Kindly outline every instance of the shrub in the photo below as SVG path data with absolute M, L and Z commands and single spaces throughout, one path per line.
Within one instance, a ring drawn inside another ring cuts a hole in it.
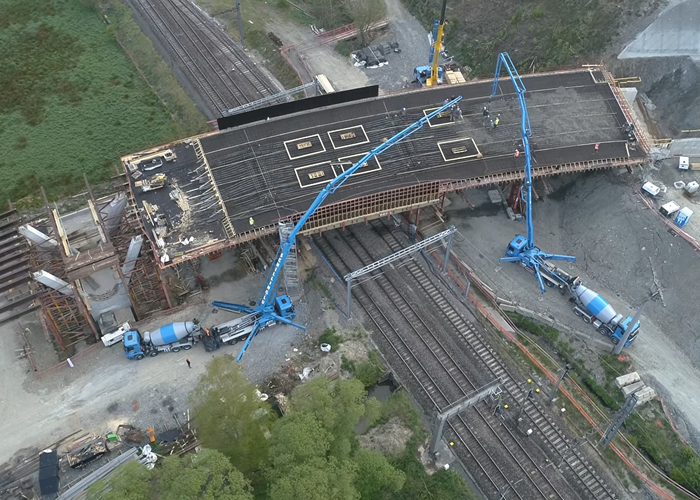
M 327 328 L 319 338 L 319 343 L 326 343 L 331 345 L 331 352 L 335 352 L 338 348 L 342 342 L 342 336 L 338 334 L 334 328 Z
M 379 380 L 383 373 L 383 369 L 371 362 L 363 362 L 356 365 L 355 375 L 363 384 L 365 388 L 375 385 Z

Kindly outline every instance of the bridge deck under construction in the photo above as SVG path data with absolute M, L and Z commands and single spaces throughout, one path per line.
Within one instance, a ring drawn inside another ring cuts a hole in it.
M 509 80 L 503 79 L 497 96 L 489 103 L 492 82 L 487 81 L 412 91 L 285 116 L 185 140 L 159 149 L 170 149 L 178 158 L 173 162 L 140 161 L 145 152 L 122 158 L 149 239 L 164 267 L 276 231 L 275 223 L 281 219 L 300 217 L 321 189 L 331 180 L 379 144 L 421 118 L 452 96 L 462 95 L 462 118 L 454 121 L 448 116 L 436 118 L 416 133 L 369 162 L 348 180 L 307 223 L 305 231 L 326 229 L 386 213 L 410 209 L 433 203 L 448 191 L 522 179 L 525 159 L 514 155 L 520 141 L 521 114 L 517 97 Z M 523 77 L 532 130 L 533 176 L 541 176 L 638 164 L 644 160 L 646 144 L 640 137 L 640 147 L 633 148 L 621 128 L 633 119 L 610 76 L 596 69 Z M 164 188 L 143 191 L 150 178 L 151 184 L 164 183 Z M 500 115 L 499 125 L 493 129 L 489 121 Z M 481 111 L 487 104 L 491 115 L 486 120 Z

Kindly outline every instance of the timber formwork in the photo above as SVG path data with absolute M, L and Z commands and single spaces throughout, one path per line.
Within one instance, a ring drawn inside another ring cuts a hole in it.
M 39 285 L 43 290 L 39 297 L 44 323 L 53 336 L 60 350 L 65 351 L 78 342 L 94 337 L 95 333 L 92 329 L 82 300 L 76 296 L 78 292 L 75 286 L 71 286 L 59 246 L 47 247 L 31 244 L 30 249 L 32 268 L 36 271 L 45 271 L 67 282 L 73 291 L 72 295 L 67 295 L 43 285 Z M 48 232 L 47 236 L 57 239 L 55 229 Z
M 499 173 L 468 179 L 430 182 L 395 189 L 321 206 L 303 227 L 301 234 L 325 231 L 364 221 L 383 217 L 392 213 L 410 212 L 416 209 L 440 203 L 446 193 L 466 189 L 506 184 L 512 182 L 522 182 L 524 178 L 524 170 Z M 532 168 L 532 179 L 550 177 L 556 175 L 624 167 L 634 167 L 640 164 L 639 158 L 614 158 L 575 162 Z M 254 240 L 266 235 L 277 233 L 275 224 L 238 234 L 230 240 L 221 244 L 202 249 L 201 255 L 227 247 Z M 290 219 L 296 223 L 304 213 L 297 213 Z
M 128 280 L 128 293 L 137 321 L 151 314 L 172 307 L 171 301 L 163 282 L 154 254 L 148 239 L 144 238 L 142 247 L 133 269 L 125 278 Z M 140 221 L 134 199 L 123 175 L 114 179 L 127 194 L 127 203 L 124 214 L 120 218 L 119 224 L 112 241 L 118 253 L 120 265 L 122 269 L 127 262 L 127 253 L 133 237 L 142 236 L 144 231 Z M 109 222 L 105 218 L 105 223 Z

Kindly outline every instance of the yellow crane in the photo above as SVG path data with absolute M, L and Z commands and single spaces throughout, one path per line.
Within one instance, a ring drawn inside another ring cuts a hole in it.
M 433 42 L 433 57 L 430 78 L 427 83 L 428 86 L 436 86 L 438 83 L 438 74 L 439 58 L 442 45 L 442 40 L 444 32 L 445 17 L 447 0 L 443 0 L 441 10 L 440 19 L 437 30 L 437 34 Z

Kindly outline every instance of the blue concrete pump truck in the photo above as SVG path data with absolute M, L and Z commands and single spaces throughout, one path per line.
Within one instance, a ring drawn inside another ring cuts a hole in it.
M 599 294 L 582 285 L 579 277 L 573 278 L 567 273 L 554 265 L 549 261 L 564 261 L 573 262 L 577 259 L 572 256 L 546 253 L 535 245 L 532 211 L 532 154 L 530 142 L 532 132 L 525 99 L 526 89 L 508 53 L 499 53 L 490 102 L 496 96 L 499 89 L 499 80 L 502 69 L 507 71 L 517 95 L 521 111 L 521 133 L 522 145 L 518 147 L 518 151 L 522 150 L 525 159 L 524 182 L 521 188 L 521 199 L 525 201 L 527 236 L 518 235 L 510 242 L 503 257 L 499 262 L 512 262 L 520 264 L 537 278 L 542 294 L 547 286 L 559 289 L 562 293 L 569 292 L 571 302 L 575 304 L 573 308 L 574 313 L 595 326 L 600 333 L 609 337 L 613 344 L 618 344 L 631 324 L 633 318 L 629 316 L 625 317 L 616 313 L 610 304 Z M 639 322 L 636 322 L 624 346 L 629 346 L 639 333 Z

